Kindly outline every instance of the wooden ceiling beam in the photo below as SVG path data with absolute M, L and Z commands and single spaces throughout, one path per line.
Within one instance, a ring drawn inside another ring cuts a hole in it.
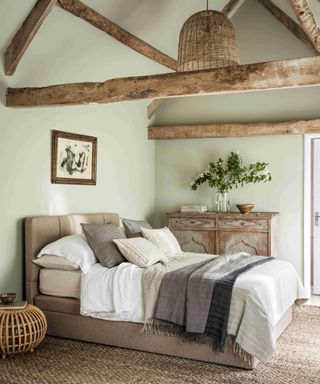
M 170 139 L 184 139 L 207 138 L 239 137 L 258 136 L 283 135 L 291 135 L 315 133 L 320 133 L 320 119 L 316 120 L 303 120 L 280 122 L 270 122 L 227 124 L 190 125 L 166 126 L 152 126 L 148 128 L 148 138 L 157 140 Z
M 131 77 L 113 79 L 102 82 L 64 84 L 38 88 L 8 88 L 6 98 L 7 107 L 16 107 L 58 106 L 71 105 L 78 105 L 94 103 L 108 103 L 142 99 L 214 94 L 239 93 L 253 91 L 314 86 L 320 86 L 320 57 L 308 57 L 310 58 L 294 59 L 254 64 L 249 64 L 231 67 L 189 72 L 180 72 L 154 75 Z
M 221 13 L 223 13 L 230 18 L 235 14 L 242 5 L 243 4 L 245 0 L 230 0 L 224 7 L 221 11 Z
M 173 70 L 176 70 L 177 64 L 176 60 L 170 57 L 139 38 L 130 33 L 91 8 L 87 6 L 78 0 L 58 0 L 58 4 L 67 11 L 89 23 L 95 27 L 106 33 L 128 47 L 136 51 L 152 60 Z
M 39 29 L 42 24 L 44 20 L 56 3 L 57 0 L 38 0 L 34 7 L 26 18 L 6 49 L 4 55 L 4 66 L 6 75 L 13 75 L 24 53 Z
M 315 48 L 310 39 L 301 26 L 293 20 L 270 0 L 258 0 L 260 3 L 262 5 L 279 21 L 291 32 L 302 42 L 310 48 L 317 54 L 319 53 Z
M 296 14 L 297 18 L 298 18 L 303 29 L 309 38 L 313 46 L 318 53 L 320 53 L 320 28 L 315 19 L 312 11 L 307 0 L 291 0 L 291 4 Z
M 166 99 L 155 99 L 151 101 L 147 107 L 147 115 L 148 119 L 151 119 L 154 115 L 156 112 L 160 107 L 165 100 Z

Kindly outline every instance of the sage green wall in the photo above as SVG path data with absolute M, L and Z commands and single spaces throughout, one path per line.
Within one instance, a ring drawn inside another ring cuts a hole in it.
M 45 21 L 23 58 L 14 76 L 8 77 L 0 72 L 0 178 L 1 182 L 0 191 L 0 291 L 14 291 L 21 295 L 23 251 L 22 218 L 32 215 L 59 214 L 78 212 L 118 212 L 125 217 L 138 218 L 150 217 L 154 209 L 154 143 L 147 140 L 146 101 L 116 104 L 58 108 L 24 109 L 10 109 L 4 107 L 4 95 L 6 86 L 37 86 L 76 81 L 101 81 L 112 77 L 161 72 L 165 69 L 122 45 L 79 19 L 56 7 Z M 98 137 L 98 165 L 97 186 L 54 185 L 50 183 L 51 129 L 92 135 Z M 0 47 L 4 48 L 34 4 L 34 0 L 5 0 L 0 2 Z M 130 26 L 136 18 L 133 11 L 126 16 L 135 1 L 126 6 L 115 1 L 88 1 L 88 4 L 102 12 L 111 14 L 110 18 L 117 19 L 124 25 Z M 142 25 L 142 14 L 135 29 Z M 150 39 L 158 38 L 151 34 Z
M 31 215 L 82 212 L 117 211 L 123 216 L 138 217 L 153 216 L 155 200 L 159 223 L 165 211 L 175 208 L 183 202 L 195 201 L 212 202 L 211 194 L 203 188 L 198 195 L 190 192 L 187 186 L 191 177 L 211 159 L 232 149 L 249 149 L 245 153 L 249 160 L 261 159 L 270 160 L 274 179 L 273 184 L 244 190 L 261 209 L 280 209 L 282 219 L 282 233 L 288 225 L 287 239 L 294 238 L 294 242 L 286 240 L 282 243 L 293 248 L 290 257 L 299 265 L 301 242 L 302 158 L 302 138 L 241 139 L 188 141 L 156 143 L 156 162 L 153 142 L 147 140 L 146 101 L 110 105 L 99 105 L 57 108 L 25 109 L 15 110 L 4 107 L 4 96 L 6 87 L 37 86 L 80 81 L 100 81 L 115 77 L 168 72 L 169 70 L 136 53 L 79 19 L 55 6 L 26 52 L 14 76 L 9 77 L 0 72 L 0 175 L 1 179 L 0 196 L 0 291 L 11 290 L 21 293 L 23 251 L 22 218 Z M 180 100 L 165 103 L 159 114 L 159 123 L 262 120 L 279 119 L 291 115 L 310 118 L 319 99 L 319 89 L 275 92 L 269 93 Z M 187 17 L 203 8 L 204 4 L 196 0 L 157 0 L 153 1 L 129 0 L 85 0 L 87 4 L 171 56 L 176 58 L 179 32 Z M 291 35 L 254 1 L 249 0 L 234 18 L 239 38 L 242 62 L 250 62 L 311 55 L 310 51 Z M 50 180 L 50 134 L 53 129 L 98 136 L 98 183 L 95 187 L 87 186 L 51 185 Z M 34 0 L 2 0 L 0 4 L 0 46 L 2 51 L 34 4 Z M 289 206 L 283 193 L 285 186 L 297 203 Z M 212 6 L 221 10 L 228 0 L 215 0 Z M 281 203 L 269 202 L 270 195 L 265 191 L 271 191 L 277 202 L 281 196 Z M 278 157 L 280 167 L 275 161 Z
M 281 215 L 279 233 L 280 257 L 292 262 L 298 272 L 302 274 L 303 220 L 303 136 L 274 136 L 268 137 L 180 140 L 171 140 L 157 141 L 155 166 L 156 184 L 156 209 L 157 225 L 166 224 L 165 212 L 178 209 L 181 204 L 203 203 L 214 209 L 214 192 L 206 185 L 195 191 L 191 191 L 189 184 L 192 179 L 207 166 L 209 161 L 215 161 L 220 157 L 225 158 L 230 151 L 239 151 L 244 161 L 249 162 L 258 160 L 268 162 L 273 178 L 271 183 L 250 185 L 237 190 L 233 190 L 230 195 L 233 206 L 237 203 L 254 203 L 256 211 L 279 211 Z M 231 95 L 182 98 L 166 101 L 161 108 L 154 123 L 158 125 L 227 122 L 250 122 L 280 120 L 320 118 L 319 106 L 320 88 L 306 88 L 306 89 L 251 93 Z M 247 0 L 232 20 L 235 26 L 238 38 L 242 63 L 257 62 L 307 56 L 313 54 L 278 22 L 256 1 Z
M 117 77 L 161 73 L 171 71 L 128 48 L 92 26 L 55 6 L 46 19 L 25 53 L 14 75 L 10 77 L 0 71 L 0 210 L 1 214 L 0 229 L 0 291 L 16 291 L 20 295 L 22 288 L 23 239 L 22 234 L 22 218 L 32 215 L 111 211 L 132 218 L 150 218 L 154 211 L 154 142 L 147 140 L 146 101 L 115 104 L 54 108 L 26 109 L 9 109 L 4 107 L 6 87 L 41 86 L 63 83 L 90 81 L 101 81 Z M 179 30 L 187 17 L 203 7 L 198 1 L 172 0 L 151 1 L 131 0 L 85 0 L 86 4 L 118 23 L 124 28 L 172 56 L 176 57 Z M 98 137 L 98 165 L 97 186 L 54 185 L 50 183 L 50 140 L 51 130 L 59 130 L 92 135 Z M 35 0 L 1 0 L 0 5 L 0 46 L 2 53 L 20 25 L 35 4 Z M 216 0 L 216 6 L 220 9 L 225 5 L 226 0 Z

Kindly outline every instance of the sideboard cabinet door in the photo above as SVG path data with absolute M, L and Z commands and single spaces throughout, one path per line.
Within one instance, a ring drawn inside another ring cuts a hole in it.
M 219 231 L 218 238 L 218 245 L 217 254 L 231 254 L 239 252 L 246 252 L 252 255 L 270 255 L 270 251 L 268 249 L 268 233 L 241 232 Z
M 173 233 L 176 237 L 181 247 L 182 251 L 187 252 L 202 253 L 206 253 L 213 254 L 215 250 L 215 243 L 214 239 L 215 235 L 214 232 L 200 230 L 202 231 L 190 230 L 183 230 L 171 229 Z

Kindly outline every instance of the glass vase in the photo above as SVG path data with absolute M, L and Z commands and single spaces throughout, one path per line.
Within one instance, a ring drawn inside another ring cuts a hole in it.
M 230 210 L 229 193 L 226 191 L 217 191 L 216 194 L 216 212 L 226 213 L 231 211 Z

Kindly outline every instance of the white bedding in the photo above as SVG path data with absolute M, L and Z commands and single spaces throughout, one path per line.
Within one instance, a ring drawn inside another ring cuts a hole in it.
M 235 336 L 236 343 L 243 349 L 261 361 L 266 359 L 274 350 L 276 339 L 274 331 L 275 325 L 297 298 L 304 298 L 304 290 L 299 278 L 292 265 L 285 261 L 277 259 L 269 263 L 263 264 L 241 275 L 236 281 L 233 290 L 228 328 L 228 334 Z M 216 256 L 203 254 L 182 253 L 170 259 L 167 265 L 157 264 L 146 269 L 140 268 L 130 263 L 123 263 L 116 267 L 108 269 L 98 264 L 93 265 L 87 273 L 82 275 L 81 292 L 81 314 L 102 319 L 145 323 L 153 318 L 156 303 L 161 282 L 166 272 Z

